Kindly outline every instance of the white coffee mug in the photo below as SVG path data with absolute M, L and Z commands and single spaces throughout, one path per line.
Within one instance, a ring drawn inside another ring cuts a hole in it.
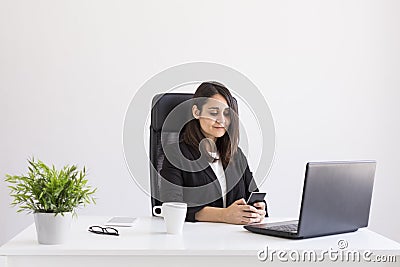
M 187 210 L 187 205 L 186 203 L 174 202 L 166 202 L 159 206 L 154 206 L 153 209 L 153 214 L 160 217 L 163 217 L 166 224 L 166 227 L 167 233 L 174 234 L 181 234 L 182 232 L 185 219 Z M 159 214 L 155 211 L 159 209 L 161 211 Z

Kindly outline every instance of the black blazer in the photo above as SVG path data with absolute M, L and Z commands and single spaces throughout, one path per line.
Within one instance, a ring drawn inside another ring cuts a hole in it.
M 165 179 L 161 179 L 161 187 L 160 194 L 162 202 L 168 202 L 173 201 L 180 202 L 184 202 L 188 204 L 188 208 L 186 217 L 186 221 L 196 222 L 194 214 L 206 206 L 217 207 L 223 207 L 222 193 L 220 185 L 214 172 L 208 162 L 200 159 L 200 152 L 181 141 L 179 144 L 169 145 L 164 148 L 164 152 L 169 156 L 164 159 L 160 175 Z M 227 187 L 226 206 L 230 205 L 235 201 L 242 198 L 247 200 L 251 192 L 258 190 L 248 165 L 247 159 L 239 147 L 238 152 L 233 158 L 233 164 L 229 164 L 225 171 Z M 185 160 L 183 157 L 192 162 L 197 160 L 198 164 L 194 164 L 184 170 L 180 167 L 177 167 L 170 162 L 177 162 L 181 163 Z M 176 150 L 180 147 L 180 151 Z

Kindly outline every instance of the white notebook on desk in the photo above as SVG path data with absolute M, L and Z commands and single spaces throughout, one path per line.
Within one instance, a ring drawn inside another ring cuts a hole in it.
M 105 226 L 114 226 L 125 227 L 129 227 L 133 226 L 133 225 L 136 220 L 136 218 L 132 217 L 128 217 L 116 216 L 111 218 L 104 223 Z

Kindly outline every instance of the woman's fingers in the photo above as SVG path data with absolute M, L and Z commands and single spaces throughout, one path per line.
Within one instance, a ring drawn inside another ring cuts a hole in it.
M 255 223 L 259 222 L 259 219 L 255 218 L 243 218 L 242 221 L 242 223 L 247 224 L 251 223 Z
M 261 222 L 263 218 L 262 217 L 258 215 L 257 217 L 244 217 L 242 218 L 242 222 L 247 224 L 252 223 L 256 223 Z
M 266 211 L 264 210 L 257 210 L 257 213 L 262 216 L 265 217 L 266 213 Z
M 243 205 L 242 210 L 248 212 L 253 212 L 257 213 L 257 209 L 254 207 L 250 205 Z
M 247 224 L 250 223 L 257 223 L 262 221 L 265 216 L 265 211 L 260 209 L 256 209 L 256 208 L 250 205 L 243 205 L 242 210 L 242 222 Z
M 237 200 L 234 202 L 234 203 L 238 205 L 245 205 L 246 203 L 246 201 L 242 198 Z
M 255 205 L 254 206 L 259 209 L 265 209 L 265 203 L 263 202 L 257 202 L 253 204 Z
M 257 213 L 261 215 L 260 216 L 262 217 L 261 221 L 266 215 L 265 207 L 265 203 L 263 202 L 256 202 L 258 203 L 254 203 L 254 205 L 257 209 Z
M 244 212 L 243 217 L 250 218 L 256 218 L 260 217 L 260 214 L 253 212 Z

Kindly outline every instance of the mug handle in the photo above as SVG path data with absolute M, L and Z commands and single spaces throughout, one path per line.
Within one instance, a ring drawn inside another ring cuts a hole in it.
M 154 215 L 159 217 L 163 217 L 162 206 L 154 206 L 152 210 Z M 157 213 L 156 210 L 159 209 L 160 211 L 160 213 Z

